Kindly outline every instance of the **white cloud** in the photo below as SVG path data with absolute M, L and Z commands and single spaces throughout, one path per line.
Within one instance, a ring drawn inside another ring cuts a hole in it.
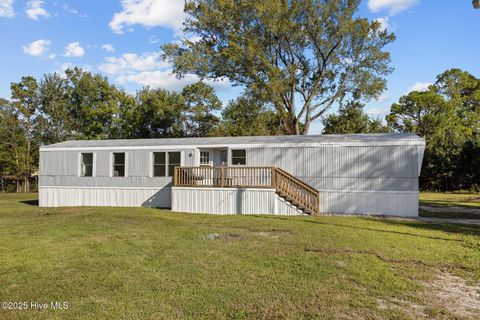
M 0 0 L 0 17 L 11 17 L 15 16 L 15 13 L 13 7 L 13 0 Z
M 60 64 L 61 63 L 56 63 L 57 69 L 53 71 L 59 73 L 62 77 L 65 76 L 64 74 L 67 69 L 72 69 L 76 67 L 77 67 L 85 71 L 92 72 L 93 69 L 91 65 L 79 65 L 68 62 L 67 62 Z
M 68 44 L 65 48 L 64 55 L 67 57 L 82 57 L 85 53 L 85 51 L 83 47 L 81 47 L 79 42 L 75 42 Z
M 61 3 L 62 4 L 56 3 L 55 5 L 59 6 L 66 12 L 75 15 L 79 16 L 80 17 L 87 18 L 90 17 L 86 14 L 81 13 L 77 10 L 68 6 L 67 4 Z
M 22 47 L 24 52 L 27 54 L 38 57 L 42 56 L 43 54 L 47 52 L 52 42 L 49 40 L 45 40 L 41 39 L 36 41 L 35 41 L 27 45 Z
M 368 5 L 369 9 L 373 12 L 377 12 L 385 10 L 389 12 L 390 15 L 394 15 L 399 13 L 417 4 L 419 0 L 368 0 Z
M 366 110 L 366 113 L 372 116 L 378 116 L 376 117 L 386 114 L 386 111 L 382 109 L 378 108 L 371 108 Z
M 120 34 L 124 32 L 124 28 L 132 25 L 139 24 L 147 28 L 158 27 L 167 27 L 173 29 L 177 34 L 181 31 L 182 24 L 185 19 L 185 13 L 183 12 L 184 4 L 184 0 L 121 0 L 122 10 L 123 11 L 115 13 L 109 25 L 113 32 Z
M 159 52 L 149 52 L 141 55 L 133 53 L 128 53 L 124 54 L 119 57 L 110 57 L 106 58 L 106 63 L 100 65 L 99 69 L 104 72 L 113 75 L 122 75 L 140 72 L 157 70 L 170 66 L 161 60 Z
M 108 52 L 112 53 L 116 51 L 115 50 L 112 44 L 105 44 L 101 46 L 101 49 L 107 52 Z
M 412 86 L 408 88 L 407 93 L 407 94 L 413 91 L 428 91 L 429 87 L 434 84 L 433 83 L 425 82 L 426 83 L 418 82 Z
M 162 88 L 168 90 L 178 91 L 187 85 L 200 81 L 200 80 L 197 76 L 190 74 L 181 79 L 176 78 L 171 72 L 171 70 L 159 71 L 148 71 L 132 74 L 119 76 L 115 80 L 121 84 L 132 83 L 144 86 L 149 86 L 153 88 Z M 208 84 L 221 90 L 231 86 L 227 79 L 220 81 L 204 81 Z
M 375 21 L 379 22 L 381 27 L 380 28 L 381 31 L 383 31 L 391 29 L 391 27 L 389 23 L 389 18 L 387 17 L 383 17 L 375 19 Z
M 149 43 L 151 44 L 155 44 L 159 43 L 159 39 L 155 36 L 150 36 L 149 39 Z
M 159 52 L 148 52 L 140 55 L 133 53 L 124 54 L 118 57 L 106 57 L 106 62 L 100 65 L 98 69 L 103 72 L 114 77 L 115 81 L 121 84 L 131 83 L 143 86 L 149 86 L 153 88 L 163 88 L 169 90 L 180 90 L 186 85 L 199 81 L 198 77 L 194 75 L 187 75 L 181 79 L 177 79 L 171 72 L 172 66 L 161 60 Z M 216 82 L 205 81 L 218 89 L 224 89 L 230 87 L 230 83 L 226 80 Z
M 26 13 L 29 18 L 34 20 L 38 20 L 39 17 L 46 17 L 44 18 L 50 17 L 50 14 L 42 7 L 45 3 L 43 1 L 39 0 L 33 0 L 28 2 L 27 6 Z
M 376 100 L 375 98 L 375 102 L 384 102 L 390 99 L 389 95 L 386 93 L 382 93 Z
M 173 90 L 180 91 L 184 86 L 193 83 L 199 80 L 193 75 L 187 75 L 185 78 L 179 79 L 172 75 L 170 71 L 146 71 L 144 72 L 136 73 L 134 74 L 122 75 L 116 78 L 116 81 L 122 84 L 129 83 L 127 82 L 133 83 L 144 86 L 149 86 L 153 88 L 161 88 L 169 90 Z

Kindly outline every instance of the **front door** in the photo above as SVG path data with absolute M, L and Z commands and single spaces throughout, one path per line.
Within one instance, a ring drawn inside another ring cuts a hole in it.
M 200 160 L 199 162 L 200 166 L 227 166 L 228 164 L 228 154 L 227 149 L 223 148 L 221 149 L 200 149 Z

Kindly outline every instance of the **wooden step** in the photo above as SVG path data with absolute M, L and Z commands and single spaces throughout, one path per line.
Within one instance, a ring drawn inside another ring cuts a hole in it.
M 299 209 L 303 211 L 307 214 L 311 214 L 309 215 L 315 214 L 314 211 L 313 211 L 309 209 L 305 206 L 299 202 L 287 195 L 282 192 L 277 192 L 277 194 L 285 200 L 287 201 L 298 208 Z
M 304 212 L 308 214 L 317 214 L 317 210 L 319 198 L 319 191 L 299 179 L 298 178 L 279 168 L 274 168 L 272 171 L 272 184 L 275 188 L 277 194 L 288 202 Z M 299 199 L 294 198 L 289 194 L 295 194 Z M 308 197 L 304 197 L 300 195 L 308 195 Z

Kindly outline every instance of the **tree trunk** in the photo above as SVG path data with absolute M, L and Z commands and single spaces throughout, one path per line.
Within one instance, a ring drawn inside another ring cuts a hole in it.
M 30 192 L 30 185 L 29 181 L 30 171 L 30 162 L 31 144 L 30 140 L 28 140 L 27 145 L 27 155 L 26 164 L 25 183 L 24 188 L 25 192 Z

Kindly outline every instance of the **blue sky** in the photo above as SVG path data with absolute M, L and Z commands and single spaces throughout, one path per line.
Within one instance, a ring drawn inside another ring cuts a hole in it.
M 133 93 L 144 84 L 178 91 L 183 86 L 196 80 L 194 75 L 180 81 L 170 74 L 170 66 L 159 60 L 159 46 L 164 43 L 178 40 L 181 34 L 183 0 L 32 0 L 0 0 L 0 97 L 10 97 L 10 82 L 19 81 L 24 74 L 39 77 L 43 74 L 62 70 L 67 67 L 77 65 L 90 71 L 105 74 L 113 82 Z M 391 52 L 394 71 L 388 78 L 388 89 L 379 100 L 368 103 L 365 110 L 375 116 L 384 117 L 392 103 L 413 88 L 422 90 L 435 80 L 436 75 L 449 68 L 458 67 L 480 77 L 480 10 L 474 10 L 470 0 L 363 0 L 358 14 L 372 20 L 378 19 L 397 36 L 397 40 L 386 48 Z M 227 82 L 213 83 L 218 94 L 225 102 L 239 94 L 239 88 L 231 88 Z M 311 133 L 319 132 L 322 126 L 318 123 L 312 127 Z

